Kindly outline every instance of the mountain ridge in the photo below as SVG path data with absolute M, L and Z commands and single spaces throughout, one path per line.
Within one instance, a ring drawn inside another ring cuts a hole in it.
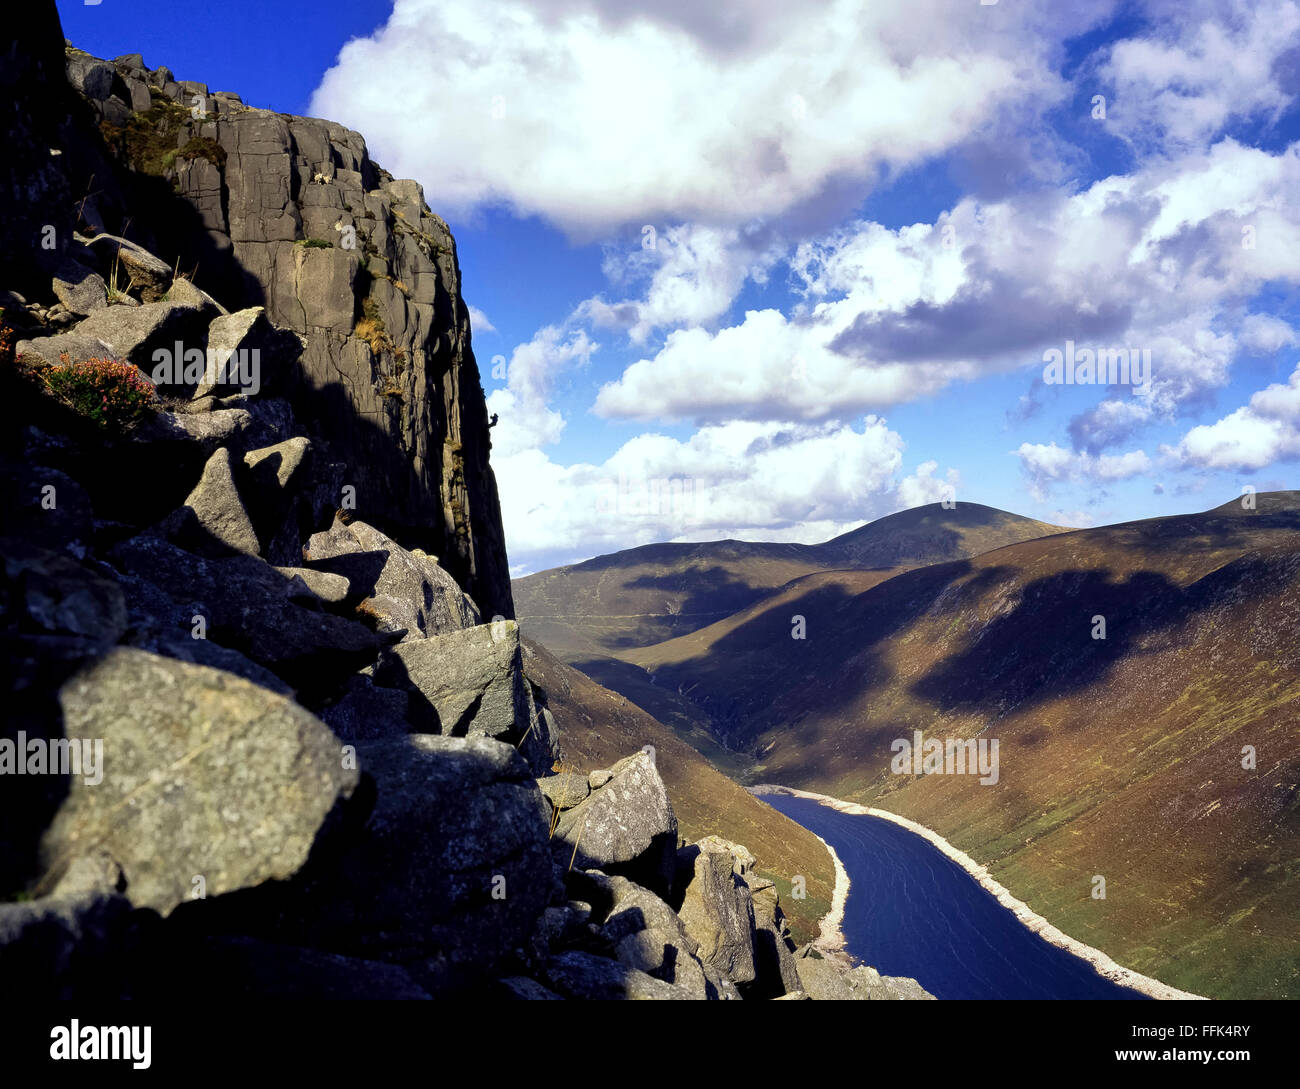
M 1294 633 L 1300 626 L 1300 491 L 1248 494 L 1203 511 L 1069 531 L 1010 544 L 967 558 L 885 572 L 821 573 L 799 577 L 715 624 L 649 646 L 622 650 L 621 675 L 609 659 L 585 662 L 634 698 L 665 691 L 692 703 L 688 726 L 741 755 L 731 770 L 746 782 L 772 782 L 894 811 L 944 835 L 1065 932 L 1173 985 L 1217 997 L 1300 994 L 1300 951 L 1283 906 L 1300 885 L 1300 786 L 1300 685 Z M 891 772 L 892 744 L 919 729 L 925 737 L 1001 738 L 1002 776 L 993 786 L 962 776 L 900 776 Z M 1108 874 L 1110 899 L 1100 906 L 1085 894 L 1092 873 Z M 1257 938 L 1224 922 L 1244 911 L 1254 921 Z M 1260 754 L 1258 771 L 1241 768 L 1245 746 Z M 796 616 L 804 620 L 804 638 L 791 638 Z

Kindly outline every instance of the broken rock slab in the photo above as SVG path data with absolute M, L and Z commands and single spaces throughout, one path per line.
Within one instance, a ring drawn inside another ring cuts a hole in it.
M 546 807 L 523 760 L 509 746 L 487 739 L 416 735 L 357 744 L 362 771 L 374 780 L 377 797 L 363 834 L 323 879 L 304 893 L 302 904 L 307 926 L 322 926 L 321 938 L 331 945 L 345 944 L 352 953 L 416 966 L 435 959 L 441 968 L 431 976 L 416 973 L 417 982 L 437 990 L 491 972 L 525 944 L 543 910 L 558 890 L 547 847 Z
M 738 984 L 752 982 L 756 976 L 753 942 L 755 920 L 751 892 L 740 875 L 748 871 L 753 859 L 747 850 L 713 836 L 681 849 L 678 857 L 688 860 L 693 871 L 685 890 L 680 915 L 687 932 L 699 943 L 701 959 Z
M 201 478 L 182 506 L 153 531 L 196 555 L 217 558 L 239 554 L 257 555 L 261 546 L 235 481 L 229 449 L 221 447 L 205 463 Z
M 121 867 L 129 902 L 166 915 L 194 895 L 198 880 L 208 896 L 291 877 L 305 861 L 328 811 L 355 788 L 359 774 L 344 767 L 338 741 L 320 721 L 288 699 L 228 673 L 120 647 L 64 684 L 59 694 L 67 737 L 101 740 L 101 780 L 91 785 L 85 776 L 72 776 L 67 796 L 42 840 L 43 886 L 53 886 L 77 857 L 101 848 Z
M 610 769 L 610 778 L 583 801 L 562 814 L 555 834 L 555 850 L 566 866 L 576 847 L 575 867 L 625 876 L 664 897 L 670 894 L 674 872 L 678 826 L 668 795 L 651 753 L 643 750 L 619 762 Z
M 513 621 L 501 621 L 422 639 L 398 643 L 382 652 L 373 673 L 377 685 L 408 690 L 423 705 L 414 712 L 430 724 L 426 732 L 459 737 L 492 737 L 517 746 L 536 770 L 548 769 L 554 759 L 554 738 L 549 734 L 547 720 L 538 713 L 523 669 L 518 624 Z
M 410 641 L 470 628 L 483 622 L 478 609 L 448 572 L 433 558 L 418 550 L 407 550 L 384 533 L 356 519 L 346 523 L 337 517 L 329 530 L 310 536 L 302 561 L 305 565 L 347 576 L 360 596 L 359 604 L 380 631 L 405 633 L 403 640 Z

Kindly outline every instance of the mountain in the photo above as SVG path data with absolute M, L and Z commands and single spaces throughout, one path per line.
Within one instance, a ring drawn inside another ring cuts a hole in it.
M 819 545 L 724 541 L 696 544 L 657 544 L 638 547 L 517 579 L 513 584 L 517 614 L 533 636 L 569 662 L 624 657 L 628 651 L 694 632 L 752 605 L 769 592 L 803 576 L 831 570 L 910 566 L 968 557 L 993 548 L 1066 530 L 975 503 L 958 503 L 951 509 L 932 504 L 893 514 Z
M 835 538 L 817 547 L 828 563 L 843 567 L 866 568 L 912 566 L 963 559 L 1017 542 L 1069 531 L 1063 527 L 1028 518 L 977 503 L 957 502 L 949 509 L 940 504 L 928 504 L 892 514 Z
M 1253 510 L 1237 499 L 1206 512 L 1044 536 L 955 561 L 897 571 L 807 575 L 726 620 L 661 644 L 628 652 L 628 663 L 648 671 L 649 688 L 681 694 L 700 709 L 694 726 L 749 757 L 748 776 L 890 809 L 935 830 L 988 867 L 996 878 L 1066 932 L 1135 968 L 1190 991 L 1220 997 L 1300 995 L 1300 941 L 1293 910 L 1300 887 L 1300 492 L 1258 494 Z M 918 731 L 927 739 L 998 739 L 1001 777 L 985 786 L 975 776 L 894 774 L 895 744 Z M 1106 900 L 1089 895 L 1094 874 L 1106 878 Z M 794 615 L 804 617 L 806 639 L 791 638 Z

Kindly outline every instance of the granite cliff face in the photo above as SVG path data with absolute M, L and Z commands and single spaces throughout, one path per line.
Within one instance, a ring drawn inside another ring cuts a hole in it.
M 147 270 L 117 251 L 109 236 L 127 237 L 231 311 L 261 306 L 272 323 L 298 335 L 302 353 L 276 380 L 295 414 L 341 466 L 339 485 L 353 490 L 339 502 L 395 537 L 437 556 L 487 615 L 514 616 L 496 486 L 489 462 L 488 423 L 453 239 L 445 222 L 430 211 L 416 182 L 395 180 L 370 159 L 363 137 L 339 125 L 245 106 L 238 97 L 192 81 L 177 82 L 167 68 L 147 69 L 139 54 L 104 61 L 63 44 L 52 5 L 42 5 L 30 39 L 8 45 L 16 76 L 18 153 L 5 168 L 14 217 L 6 225 L 6 286 L 27 291 L 68 261 L 87 261 L 79 242 L 99 240 L 93 251 L 110 279 L 134 280 L 142 302 L 157 301 L 173 278 Z

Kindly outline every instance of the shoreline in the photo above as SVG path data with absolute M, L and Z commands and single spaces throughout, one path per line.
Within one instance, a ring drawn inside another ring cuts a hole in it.
M 813 833 L 823 845 L 831 856 L 835 872 L 835 882 L 830 910 L 819 920 L 819 936 L 810 944 L 827 958 L 848 964 L 851 959 L 846 949 L 847 941 L 842 929 L 842 925 L 850 882 L 846 869 L 834 848 L 821 837 Z
M 1122 966 L 1102 951 L 1074 939 L 1036 913 L 992 877 L 987 868 L 954 846 L 936 832 L 897 814 L 844 801 L 825 795 L 776 784 L 758 784 L 745 788 L 756 796 L 783 794 L 810 799 L 835 810 L 849 814 L 871 816 L 890 821 L 925 839 L 962 868 L 1028 929 L 1049 943 L 1089 963 L 1098 974 L 1114 983 L 1159 1000 L 1207 1000 L 1205 996 L 1183 991 Z M 828 846 L 836 867 L 836 897 L 831 910 L 823 920 L 823 936 L 819 942 L 826 938 L 828 921 L 833 928 L 832 938 L 838 937 L 840 945 L 834 950 L 842 956 L 845 941 L 842 931 L 844 901 L 839 899 L 841 863 L 834 851 Z M 844 890 L 847 899 L 848 879 L 845 873 Z

